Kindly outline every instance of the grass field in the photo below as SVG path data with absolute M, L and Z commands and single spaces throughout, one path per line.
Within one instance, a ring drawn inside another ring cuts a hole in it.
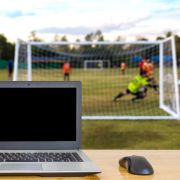
M 107 115 L 130 116 L 134 115 L 141 116 L 152 116 L 150 115 L 159 116 L 167 116 L 168 114 L 159 108 L 159 95 L 154 93 L 155 92 L 151 89 L 148 90 L 148 96 L 144 99 L 136 103 L 132 103 L 131 100 L 132 96 L 128 95 L 117 102 L 112 102 L 112 98 L 118 93 L 126 89 L 128 84 L 139 72 L 139 68 L 127 68 L 126 74 L 122 75 L 119 68 L 115 68 L 100 70 L 87 70 L 74 68 L 70 77 L 72 81 L 81 81 L 82 83 L 83 115 L 86 116 L 98 115 L 102 115 L 106 116 Z M 33 80 L 44 81 L 48 80 L 53 81 L 63 81 L 63 76 L 62 72 L 58 69 L 45 69 L 33 69 Z M 26 77 L 27 71 L 21 70 L 23 71 L 19 71 L 21 80 L 26 80 L 27 76 Z M 154 74 L 157 80 L 159 79 L 157 69 Z M 7 72 L 3 70 L 3 72 L 5 77 Z
M 129 121 L 125 120 L 119 121 L 109 121 L 97 120 L 93 121 L 82 121 L 82 147 L 86 149 L 180 149 L 180 121 L 167 120 L 161 121 L 157 120 L 153 121 Z M 83 91 L 83 115 L 168 115 L 160 110 L 158 101 L 159 97 L 156 93 L 155 95 L 151 89 L 148 93 L 148 97 L 137 103 L 131 103 L 131 96 L 124 97 L 124 98 L 116 103 L 112 102 L 112 97 L 122 90 L 126 88 L 128 82 L 138 73 L 137 69 L 129 69 L 132 75 L 128 75 L 128 69 L 124 76 L 120 74 L 119 69 L 114 69 L 99 71 L 86 71 L 77 69 L 73 69 L 73 72 L 71 76 L 71 80 L 78 80 L 82 81 Z M 50 70 L 37 69 L 33 71 L 33 80 L 42 80 L 63 81 L 63 73 L 56 69 Z M 7 74 L 7 70 L 0 70 L 0 80 L 8 80 Z M 155 71 L 156 78 L 158 79 L 158 73 Z M 23 77 L 25 77 L 25 73 L 23 71 Z
M 82 121 L 82 138 L 83 142 L 82 147 L 86 149 L 180 149 L 180 121 L 172 120 L 165 120 L 161 121 L 157 120 L 151 121 L 142 121 L 138 120 L 134 121 L 101 121 L 103 120 L 96 121 L 92 121 Z

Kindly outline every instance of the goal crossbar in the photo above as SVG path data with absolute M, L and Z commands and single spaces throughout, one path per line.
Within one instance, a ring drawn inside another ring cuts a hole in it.
M 124 42 L 120 41 L 82 41 L 78 42 L 70 41 L 59 41 L 43 42 L 32 41 L 28 42 L 29 44 L 34 45 L 50 45 L 48 44 L 55 45 L 60 45 L 58 44 L 65 45 L 72 45 L 70 44 L 75 45 L 114 45 L 129 44 L 159 44 L 163 42 L 164 41 L 128 41 Z

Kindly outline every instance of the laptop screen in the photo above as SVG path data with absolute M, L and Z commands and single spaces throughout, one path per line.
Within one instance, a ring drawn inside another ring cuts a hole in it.
M 0 141 L 76 141 L 76 88 L 0 88 L 0 108 L 1 118 L 0 123 L 1 127 L 0 134 Z

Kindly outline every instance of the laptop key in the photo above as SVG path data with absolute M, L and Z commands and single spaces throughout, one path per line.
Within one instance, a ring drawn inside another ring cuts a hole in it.
M 5 162 L 38 162 L 38 160 L 17 160 L 13 159 L 15 160 L 5 160 Z
M 2 161 L 9 162 L 81 162 L 83 161 L 77 153 L 71 153 L 67 152 L 69 153 L 0 153 L 0 162 L 4 162 Z
M 72 153 L 74 157 L 77 161 L 78 162 L 83 162 L 83 161 L 77 153 Z

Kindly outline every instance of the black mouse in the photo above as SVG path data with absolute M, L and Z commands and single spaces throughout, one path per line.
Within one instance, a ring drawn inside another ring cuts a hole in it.
M 119 160 L 119 165 L 127 169 L 129 173 L 131 173 L 137 175 L 151 175 L 155 172 L 154 171 L 151 165 L 147 160 L 145 157 L 141 156 L 136 156 L 135 155 L 131 156 L 123 157 L 123 158 Z

